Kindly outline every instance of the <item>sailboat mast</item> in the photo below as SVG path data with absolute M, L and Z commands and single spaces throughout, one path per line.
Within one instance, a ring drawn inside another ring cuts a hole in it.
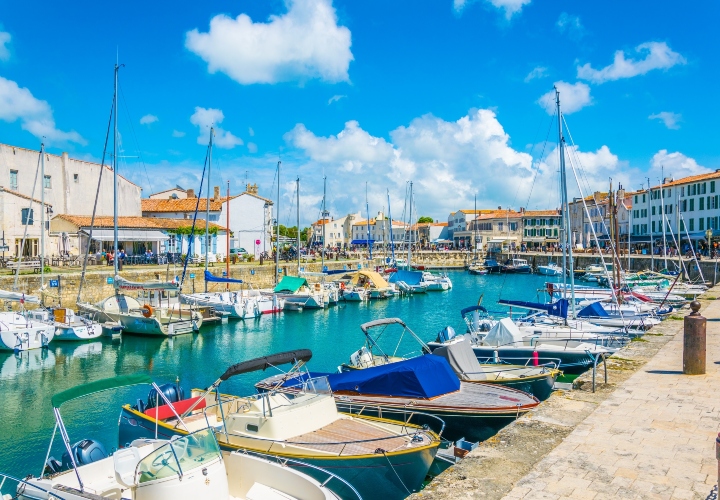
M 326 236 L 325 227 L 327 222 L 326 203 L 326 176 L 324 176 L 323 183 L 323 197 L 322 220 L 322 235 L 321 258 L 321 269 L 324 273 L 325 266 L 324 262 L 324 258 L 326 242 Z
M 387 190 L 388 206 L 389 225 L 389 229 L 391 244 L 392 265 L 395 266 L 394 242 L 392 228 L 392 224 L 393 220 L 392 219 L 390 202 L 389 189 Z
M 566 273 L 569 273 L 571 296 L 570 304 L 573 318 L 575 314 L 574 266 L 573 261 L 570 229 L 568 195 L 567 194 L 567 182 L 564 149 L 564 138 L 562 132 L 562 115 L 560 105 L 559 91 L 556 87 L 556 98 L 558 125 L 560 162 L 561 188 L 562 217 L 564 237 L 562 238 L 563 248 L 563 273 L 564 295 L 567 299 L 567 280 Z
M 668 267 L 667 262 L 667 255 L 666 251 L 667 243 L 666 235 L 665 216 L 664 196 L 665 192 L 664 187 L 664 166 L 661 166 L 661 185 L 660 189 L 661 207 L 660 205 L 661 213 L 661 220 L 663 239 L 663 250 L 664 266 L 667 270 Z
M 408 258 L 406 266 L 407 270 L 411 270 L 412 238 L 412 213 L 413 191 L 413 183 L 414 182 L 410 181 L 409 200 L 409 209 L 408 230 L 409 234 L 408 245 Z
M 297 228 L 296 233 L 297 251 L 298 277 L 300 273 L 300 267 L 301 263 L 300 256 L 300 205 L 299 184 L 300 180 L 298 175 L 296 180 L 297 200 Z
M 230 182 L 228 179 L 227 184 L 226 209 L 226 273 L 228 280 L 230 277 Z M 227 283 L 226 288 L 229 292 L 229 283 Z
M 647 178 L 648 184 L 647 194 L 648 200 L 647 199 L 648 225 L 648 231 L 650 235 L 650 241 L 651 271 L 655 271 L 654 260 L 654 231 L 650 222 L 651 218 L 651 209 L 650 211 L 651 203 L 651 199 L 652 191 L 649 177 Z
M 275 284 L 279 283 L 279 255 L 280 251 L 279 228 L 280 200 L 280 173 L 281 161 L 278 161 L 277 166 L 277 194 L 276 217 L 276 224 L 275 233 L 276 237 L 275 260 Z
M 210 130 L 208 165 L 208 174 L 206 194 L 206 213 L 205 236 L 205 271 L 208 272 L 208 258 L 210 242 L 209 237 L 209 227 L 210 205 L 211 175 L 212 152 L 214 129 L 212 126 Z M 207 294 L 208 289 L 207 280 L 205 280 L 204 290 Z
M 372 246 L 370 234 L 370 217 L 369 213 L 368 194 L 368 185 L 366 181 L 366 208 L 367 222 L 366 226 L 367 228 L 367 242 L 369 253 L 369 257 L 370 263 L 372 260 Z
M 114 118 L 113 157 L 113 203 L 114 227 L 113 250 L 114 275 L 116 276 L 118 272 L 118 261 L 117 257 L 118 249 L 118 200 L 117 193 L 118 175 L 117 177 L 118 163 L 117 159 L 118 151 L 118 80 L 119 66 L 116 60 L 114 75 Z
M 44 199 L 45 189 L 45 185 L 44 181 L 45 177 L 45 156 L 44 143 L 41 143 L 41 216 L 41 231 L 40 254 L 40 263 L 41 287 L 44 286 L 45 249 L 45 204 Z

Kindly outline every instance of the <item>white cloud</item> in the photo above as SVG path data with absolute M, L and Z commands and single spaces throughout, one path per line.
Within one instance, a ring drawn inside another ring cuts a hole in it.
M 542 66 L 538 66 L 532 69 L 524 79 L 524 82 L 527 83 L 535 79 L 545 78 L 548 74 L 548 68 Z
M 75 131 L 65 132 L 56 128 L 52 109 L 46 101 L 35 98 L 27 88 L 19 87 L 16 82 L 0 77 L 0 119 L 10 123 L 20 120 L 22 129 L 26 130 L 39 139 L 45 138 L 47 144 L 54 143 L 73 142 L 86 145 L 86 140 Z
M 249 136 L 251 136 L 251 137 L 255 135 L 254 129 L 251 126 L 248 130 Z
M 0 60 L 5 61 L 10 58 L 10 52 L 7 46 L 11 42 L 11 37 L 10 33 L 0 31 Z
M 157 122 L 159 120 L 157 116 L 150 114 L 148 114 L 143 116 L 140 120 L 140 124 L 147 125 Z
M 243 144 L 243 140 L 218 126 L 224 119 L 224 114 L 220 109 L 195 107 L 195 112 L 190 118 L 190 122 L 199 128 L 198 144 L 207 144 L 209 139 L 209 133 L 210 127 L 214 127 L 215 133 L 213 144 L 218 147 L 226 149 L 231 149 L 236 146 Z
M 176 138 L 180 138 L 185 136 L 186 134 L 185 132 L 176 130 L 173 130 L 172 135 L 172 137 Z
M 688 176 L 703 174 L 712 171 L 708 168 L 700 165 L 692 158 L 690 158 L 679 152 L 670 153 L 665 149 L 657 152 L 651 159 L 651 169 L 648 173 L 652 185 L 659 184 L 661 176 L 670 177 L 677 179 Z
M 340 99 L 345 98 L 348 96 L 346 95 L 334 95 L 329 99 L 327 104 L 329 105 L 340 100 Z
M 251 142 L 248 142 L 247 144 L 247 148 L 250 153 L 257 153 L 258 149 L 256 144 Z
M 615 52 L 613 63 L 599 70 L 593 69 L 589 63 L 578 67 L 577 77 L 597 84 L 645 74 L 656 69 L 668 69 L 676 65 L 686 63 L 686 59 L 680 54 L 671 50 L 665 42 L 647 42 L 639 45 L 634 49 L 637 54 L 645 58 L 640 60 L 626 59 L 624 51 L 620 50 Z
M 570 15 L 563 11 L 555 24 L 562 33 L 566 33 L 573 39 L 580 39 L 585 33 L 585 29 L 581 22 L 579 17 L 575 15 Z
M 284 0 L 288 11 L 281 16 L 271 15 L 267 23 L 254 22 L 245 14 L 241 14 L 234 19 L 224 15 L 215 16 L 211 21 L 209 31 L 201 34 L 196 28 L 186 34 L 185 47 L 207 62 L 209 73 L 223 72 L 241 84 L 270 83 L 285 81 L 301 81 L 317 78 L 330 82 L 349 81 L 348 68 L 352 59 L 350 30 L 337 24 L 337 16 L 330 0 Z
M 505 18 L 509 20 L 516 14 L 521 12 L 522 8 L 526 5 L 530 4 L 532 0 L 486 0 L 487 3 L 500 10 L 504 11 Z M 474 4 L 474 0 L 453 0 L 453 7 L 456 13 L 461 13 L 463 9 L 473 2 Z
M 554 84 L 560 92 L 561 111 L 567 115 L 578 111 L 584 107 L 592 104 L 592 98 L 590 94 L 590 88 L 587 84 L 580 82 L 574 84 L 570 84 L 566 82 L 560 81 Z M 556 109 L 555 98 L 555 90 L 552 90 L 541 96 L 537 103 L 544 108 L 549 115 L 553 115 Z
M 672 112 L 666 112 L 664 111 L 656 114 L 652 114 L 647 118 L 661 120 L 668 129 L 676 130 L 680 128 L 679 122 L 683 120 L 681 114 L 676 113 Z

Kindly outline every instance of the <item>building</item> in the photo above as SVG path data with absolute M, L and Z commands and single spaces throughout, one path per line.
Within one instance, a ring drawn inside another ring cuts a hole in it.
M 435 244 L 451 244 L 452 240 L 449 238 L 448 227 L 448 222 L 435 222 L 431 223 L 419 223 L 413 226 L 412 230 L 417 231 L 419 241 L 423 247 Z
M 530 250 L 549 246 L 554 244 L 558 244 L 562 217 L 559 209 L 551 210 L 525 210 L 521 209 L 522 229 L 523 227 L 522 243 Z
M 355 214 L 349 214 L 343 217 L 336 219 L 327 214 L 324 220 L 320 219 L 311 225 L 311 230 L 308 236 L 310 245 L 323 245 L 323 223 L 325 226 L 325 245 L 332 248 L 346 248 L 351 242 L 352 222 L 362 218 L 359 212 Z
M 228 203 L 230 216 L 231 248 L 244 249 L 250 254 L 258 258 L 261 252 L 272 252 L 272 234 L 273 230 L 272 201 L 258 195 L 258 185 L 247 184 L 245 192 L 228 198 L 222 195 L 219 186 L 214 187 L 213 196 L 208 202 L 207 198 L 197 198 L 193 189 L 188 189 L 183 193 L 177 188 L 154 194 L 150 197 L 141 201 L 143 217 L 181 219 L 192 221 L 197 207 L 197 220 L 202 222 L 198 225 L 204 227 L 209 208 L 209 221 L 227 225 Z M 223 246 L 218 253 L 225 254 L 226 250 Z
M 23 256 L 54 255 L 59 247 L 56 234 L 51 234 L 49 220 L 56 214 L 75 215 L 91 215 L 97 192 L 97 216 L 113 216 L 113 171 L 109 166 L 70 158 L 66 152 L 60 155 L 44 154 L 44 178 L 39 180 L 40 151 L 0 144 L 0 227 L 2 231 L 2 246 L 13 256 L 19 256 L 22 241 L 25 236 Z M 118 212 L 125 216 L 140 216 L 141 187 L 118 175 Z M 40 249 L 41 233 L 45 231 L 45 252 Z M 45 210 L 45 229 L 41 228 L 41 213 Z M 41 206 L 43 191 L 45 207 Z M 102 178 L 99 184 L 101 171 Z
M 476 219 L 478 215 L 494 213 L 494 210 L 467 210 L 463 209 L 452 213 L 448 217 L 448 227 L 447 231 L 448 235 L 448 239 L 453 240 L 453 244 L 455 248 L 461 248 L 461 244 L 463 244 L 469 240 L 469 235 L 465 233 L 456 237 L 455 232 L 467 232 L 470 222 Z
M 579 249 L 597 247 L 604 248 L 610 245 L 610 241 L 614 234 L 614 230 L 611 226 L 611 201 L 617 205 L 617 214 L 619 241 L 626 245 L 628 238 L 630 211 L 632 206 L 634 193 L 628 193 L 621 187 L 611 195 L 607 192 L 596 192 L 592 195 L 584 198 L 575 198 L 569 205 L 571 240 L 574 246 Z
M 377 217 L 369 220 L 358 219 L 353 222 L 351 228 L 351 238 L 350 245 L 356 245 L 367 246 L 368 234 L 368 224 L 369 226 L 369 238 L 372 245 L 383 245 L 389 247 L 392 241 L 395 245 L 404 244 L 411 233 L 407 230 L 408 225 L 403 222 L 395 220 L 391 221 L 382 212 L 378 212 Z
M 491 211 L 478 215 L 469 225 L 467 231 L 455 232 L 456 242 L 460 237 L 460 248 L 483 250 L 488 252 L 513 250 L 519 248 L 522 237 L 522 218 L 523 208 L 520 212 L 509 209 L 504 209 L 500 207 L 495 211 Z

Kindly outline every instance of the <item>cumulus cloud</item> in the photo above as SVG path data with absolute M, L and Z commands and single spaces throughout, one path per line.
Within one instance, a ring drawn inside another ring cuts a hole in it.
M 532 0 L 486 0 L 487 3 L 498 9 L 503 11 L 506 19 L 509 20 L 516 14 L 521 12 L 522 8 L 526 5 L 530 4 Z M 453 0 L 453 7 L 456 13 L 461 13 L 465 7 L 474 2 L 474 0 Z
M 562 12 L 556 24 L 561 33 L 567 33 L 570 38 L 575 39 L 580 39 L 585 33 L 585 29 L 580 20 L 579 16 L 567 14 L 566 12 Z
M 151 114 L 147 114 L 140 118 L 140 124 L 147 125 L 157 122 L 159 120 L 157 116 Z
M 538 66 L 532 69 L 524 79 L 524 82 L 527 83 L 535 79 L 545 78 L 548 74 L 548 68 L 542 66 Z
M 173 130 L 172 133 L 172 137 L 176 138 L 180 138 L 185 136 L 186 134 L 185 132 L 176 130 Z
M 287 13 L 279 16 L 271 15 L 267 23 L 254 22 L 244 13 L 233 19 L 225 15 L 217 15 L 211 20 L 209 31 L 201 34 L 196 28 L 186 34 L 185 47 L 202 58 L 208 64 L 209 73 L 223 72 L 241 84 L 270 83 L 285 81 L 302 81 L 316 78 L 329 82 L 349 81 L 348 69 L 353 57 L 351 50 L 351 34 L 349 29 L 339 25 L 331 0 L 286 0 Z
M 247 148 L 250 153 L 257 153 L 258 149 L 256 144 L 252 142 L 248 142 L 247 144 Z
M 35 98 L 28 88 L 18 86 L 16 82 L 0 77 L 0 119 L 11 123 L 19 120 L 23 129 L 40 139 L 44 138 L 47 143 L 57 143 L 74 142 L 80 144 L 86 144 L 85 139 L 75 131 L 65 132 L 57 128 L 53 116 L 52 108 L 46 101 Z
M 615 52 L 613 63 L 599 70 L 593 69 L 589 62 L 577 68 L 577 77 L 598 84 L 611 81 L 643 75 L 653 70 L 658 69 L 666 70 L 676 65 L 685 64 L 686 60 L 682 55 L 674 51 L 664 42 L 646 42 L 635 47 L 634 51 L 640 56 L 645 58 L 639 60 L 627 59 L 624 51 L 620 50 Z
M 209 137 L 209 129 L 214 126 L 215 135 L 212 143 L 219 148 L 230 149 L 243 144 L 243 140 L 218 126 L 224 119 L 224 114 L 220 109 L 195 107 L 195 112 L 190 118 L 190 122 L 199 128 L 199 134 L 197 140 L 198 144 L 207 144 Z
M 562 112 L 567 115 L 575 112 L 589 105 L 592 105 L 592 98 L 590 94 L 590 88 L 587 84 L 580 82 L 572 84 L 563 81 L 559 81 L 554 84 L 560 93 L 560 99 Z M 555 90 L 552 90 L 541 96 L 537 103 L 550 115 L 554 115 L 556 107 L 555 100 Z
M 248 132 L 251 137 L 255 135 L 254 129 L 251 126 L 248 130 Z
M 651 114 L 648 118 L 652 120 L 655 119 L 660 120 L 665 124 L 666 128 L 676 130 L 680 128 L 679 122 L 682 120 L 682 115 L 677 113 L 671 112 L 661 112 L 656 114 Z
M 11 37 L 10 33 L 0 31 L 0 60 L 5 61 L 10 58 L 10 51 L 7 45 L 11 42 Z
M 665 149 L 657 152 L 651 159 L 651 169 L 648 173 L 651 180 L 651 184 L 659 183 L 660 176 L 671 177 L 678 179 L 684 177 L 708 173 L 711 171 L 709 168 L 699 165 L 697 161 L 679 152 L 670 153 Z
M 329 105 L 342 99 L 347 97 L 347 95 L 334 95 L 329 99 L 327 104 Z

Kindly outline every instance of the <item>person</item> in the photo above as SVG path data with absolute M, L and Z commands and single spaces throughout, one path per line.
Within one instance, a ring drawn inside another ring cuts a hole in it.
M 114 260 L 114 256 L 112 250 L 111 250 L 106 253 L 107 264 L 108 266 L 113 264 Z

